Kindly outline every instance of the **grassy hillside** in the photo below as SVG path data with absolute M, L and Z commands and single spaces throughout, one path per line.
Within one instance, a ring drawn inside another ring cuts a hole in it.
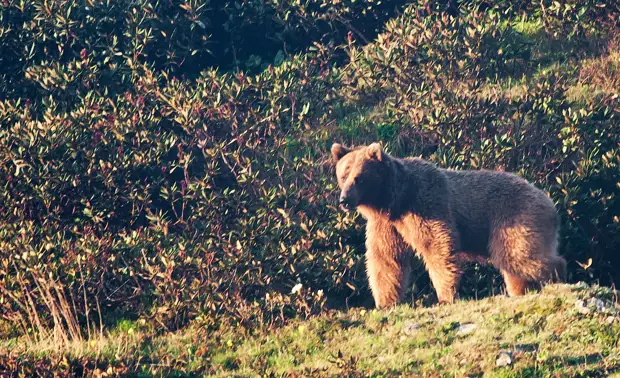
M 353 308 L 346 311 L 332 311 L 307 321 L 295 321 L 281 329 L 246 332 L 234 330 L 209 335 L 198 321 L 182 331 L 159 335 L 139 321 L 126 323 L 111 333 L 60 350 L 46 343 L 29 344 L 21 340 L 4 341 L 0 349 L 0 357 L 5 373 L 25 373 L 52 368 L 61 376 L 75 374 L 109 372 L 111 376 L 157 376 L 161 375 L 230 377 L 279 376 L 387 377 L 402 376 L 460 377 L 464 376 L 515 377 L 588 377 L 620 375 L 620 307 L 617 302 L 618 293 L 605 288 L 579 284 L 549 286 L 539 293 L 531 293 L 524 297 L 510 298 L 500 295 L 477 301 L 460 301 L 454 304 L 423 308 L 414 308 L 405 305 L 384 311 Z
M 266 370 L 284 374 L 296 369 L 328 374 L 411 371 L 413 375 L 480 373 L 546 375 L 553 370 L 585 376 L 613 371 L 617 362 L 616 323 L 606 323 L 603 315 L 578 315 L 571 310 L 580 291 L 557 287 L 524 299 L 487 298 L 502 291 L 502 281 L 495 269 L 472 265 L 467 268 L 460 295 L 468 302 L 434 308 L 434 294 L 422 264 L 416 264 L 409 296 L 416 308 L 402 307 L 389 312 L 333 312 L 349 307 L 372 307 L 364 269 L 363 220 L 338 210 L 336 181 L 328 150 L 333 142 L 359 145 L 379 140 L 395 156 L 421 156 L 445 168 L 464 169 L 486 168 L 516 172 L 547 192 L 556 204 L 561 221 L 560 252 L 568 261 L 569 279 L 610 286 L 620 281 L 620 5 L 614 0 L 540 0 L 463 1 L 457 12 L 454 1 L 434 0 L 385 1 L 347 0 L 132 1 L 6 0 L 0 6 L 0 369 L 41 376 L 51 371 L 76 375 L 101 369 L 128 375 L 161 373 L 239 375 Z M 493 369 L 499 349 L 516 348 L 516 344 L 537 344 L 515 354 L 514 367 Z M 457 336 L 458 324 L 476 323 L 472 334 Z M 420 324 L 411 335 L 401 335 L 401 327 L 411 320 Z

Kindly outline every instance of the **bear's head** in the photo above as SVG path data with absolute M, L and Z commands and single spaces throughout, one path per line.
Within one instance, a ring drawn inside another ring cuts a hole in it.
M 389 157 L 377 142 L 369 145 L 355 148 L 348 148 L 335 142 L 331 148 L 332 157 L 336 165 L 336 174 L 341 193 L 338 201 L 343 209 L 350 210 L 362 205 L 380 209 L 385 206 L 387 202 L 389 177 L 390 171 L 387 164 Z

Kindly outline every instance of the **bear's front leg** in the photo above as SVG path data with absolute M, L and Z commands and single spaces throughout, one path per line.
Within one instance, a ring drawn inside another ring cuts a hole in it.
M 454 302 L 461 274 L 461 269 L 457 264 L 456 253 L 459 247 L 459 235 L 452 226 L 453 222 L 435 219 L 430 220 L 414 214 L 409 214 L 396 221 L 395 226 L 399 233 L 410 246 L 415 249 L 422 258 L 429 273 L 430 278 L 438 296 L 439 302 L 446 303 Z M 445 210 L 443 214 L 449 214 L 449 210 Z
M 441 253 L 442 256 L 423 256 L 424 261 L 434 288 L 435 288 L 439 303 L 453 303 L 455 300 L 461 274 L 460 268 L 452 260 L 449 256 L 446 256 Z M 433 253 L 428 254 L 432 255 Z
M 401 301 L 406 288 L 409 282 L 412 255 L 411 250 L 404 242 L 388 218 L 377 215 L 368 219 L 366 231 L 366 266 L 369 283 L 377 308 L 385 308 L 396 304 Z

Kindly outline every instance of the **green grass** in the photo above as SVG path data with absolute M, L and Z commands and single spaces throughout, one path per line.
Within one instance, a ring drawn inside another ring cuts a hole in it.
M 405 304 L 388 310 L 371 310 L 356 308 L 345 311 L 334 311 L 306 321 L 294 321 L 283 328 L 250 332 L 226 329 L 216 335 L 196 324 L 177 333 L 157 334 L 154 329 L 136 322 L 123 322 L 114 330 L 101 337 L 58 350 L 45 342 L 29 342 L 24 339 L 11 339 L 1 343 L 0 356 L 18 355 L 34 364 L 66 358 L 69 366 L 91 361 L 118 369 L 120 375 L 154 376 L 175 374 L 179 376 L 223 376 L 249 377 L 271 372 L 274 376 L 309 375 L 332 376 L 478 376 L 501 377 L 603 376 L 620 371 L 620 320 L 616 306 L 615 315 L 595 313 L 583 315 L 576 310 L 575 301 L 594 296 L 613 303 L 617 297 L 610 289 L 577 285 L 552 285 L 539 292 L 515 299 L 499 295 L 479 300 L 460 301 L 454 304 L 415 308 Z M 506 367 L 495 367 L 497 353 L 504 350 L 513 352 L 513 365 Z M 476 326 L 470 333 L 460 334 L 459 326 L 470 322 Z
M 482 87 L 481 98 L 488 98 L 498 95 L 507 99 L 519 99 L 525 96 L 535 84 L 536 79 L 553 73 L 571 82 L 565 94 L 570 103 L 582 104 L 586 99 L 619 93 L 618 76 L 620 64 L 618 49 L 620 45 L 618 37 L 593 37 L 588 42 L 569 39 L 565 36 L 552 36 L 544 30 L 542 19 L 535 17 L 518 19 L 503 27 L 510 27 L 515 33 L 512 42 L 502 48 L 506 50 L 515 49 L 515 56 L 506 62 L 514 61 L 514 65 L 507 64 L 502 76 L 491 79 Z

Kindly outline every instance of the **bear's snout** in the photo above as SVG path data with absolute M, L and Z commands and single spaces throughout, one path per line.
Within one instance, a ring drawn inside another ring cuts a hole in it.
M 340 195 L 339 200 L 340 207 L 344 210 L 348 211 L 356 208 L 358 204 L 358 203 L 357 199 L 352 190 L 343 190 Z

